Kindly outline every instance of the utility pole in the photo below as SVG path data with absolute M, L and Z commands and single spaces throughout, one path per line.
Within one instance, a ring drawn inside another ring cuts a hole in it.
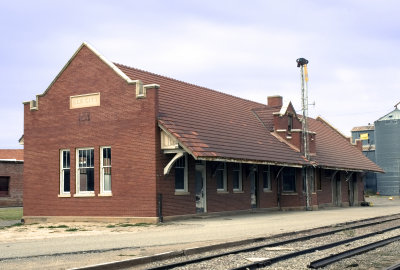
M 302 104 L 302 110 L 303 114 L 302 121 L 303 148 L 304 156 L 308 161 L 309 159 L 308 127 L 308 76 L 307 65 L 309 61 L 304 58 L 299 58 L 295 61 L 297 62 L 297 67 L 300 67 L 301 79 Z M 312 210 L 311 206 L 310 183 L 309 175 L 308 171 L 308 167 L 306 167 L 304 173 L 305 173 L 306 203 L 306 210 Z

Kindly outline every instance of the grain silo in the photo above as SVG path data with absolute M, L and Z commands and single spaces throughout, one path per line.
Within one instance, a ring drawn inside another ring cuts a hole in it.
M 386 115 L 375 121 L 375 133 L 376 155 L 376 162 L 385 172 L 385 174 L 377 174 L 377 191 L 382 195 L 400 195 L 400 110 L 396 107 L 400 104 L 397 104 L 394 110 Z

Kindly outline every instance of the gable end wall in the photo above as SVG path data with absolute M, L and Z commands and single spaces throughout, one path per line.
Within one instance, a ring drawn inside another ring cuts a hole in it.
M 148 89 L 146 99 L 135 99 L 135 84 L 129 84 L 118 75 L 87 47 L 83 46 L 45 94 L 39 98 L 39 110 L 30 110 L 29 104 L 24 104 L 24 136 L 25 146 L 24 191 L 24 216 L 95 216 L 156 217 L 156 158 L 155 149 L 159 149 L 156 120 L 158 101 L 158 89 Z M 74 197 L 76 169 L 75 162 L 75 148 L 94 147 L 95 166 L 94 171 L 94 197 Z M 112 197 L 98 197 L 100 189 L 100 146 L 112 146 Z M 71 198 L 59 198 L 59 149 L 70 149 L 71 157 Z M 70 96 L 80 95 L 100 92 L 100 106 L 76 109 L 70 109 Z

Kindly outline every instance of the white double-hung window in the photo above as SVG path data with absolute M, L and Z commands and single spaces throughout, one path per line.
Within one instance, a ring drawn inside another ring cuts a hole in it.
M 90 196 L 94 196 L 94 148 L 81 148 L 76 150 L 76 195 Z
M 69 197 L 70 195 L 70 150 L 68 149 L 63 149 L 61 150 L 60 151 L 60 192 L 59 196 L 65 196 Z
M 222 163 L 219 163 L 217 168 L 216 171 L 217 192 L 226 192 L 227 190 L 227 174 L 226 163 L 224 162 L 220 162 Z
M 187 192 L 188 190 L 188 168 L 187 163 L 188 165 L 187 155 L 185 154 L 177 160 L 175 164 L 175 192 Z
M 103 195 L 111 195 L 111 147 L 101 147 L 100 150 L 100 172 L 101 176 L 100 183 L 100 194 Z
M 236 163 L 235 163 L 231 166 L 233 166 L 233 171 L 233 191 L 239 192 L 237 191 L 242 191 L 242 164 Z

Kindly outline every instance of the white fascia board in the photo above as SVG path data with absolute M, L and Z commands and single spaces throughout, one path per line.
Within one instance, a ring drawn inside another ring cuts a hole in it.
M 188 153 L 196 160 L 197 160 L 197 158 L 190 149 L 185 146 L 177 137 L 172 134 L 159 122 L 158 125 L 160 129 L 164 131 L 167 135 L 175 139 L 178 143 L 181 148 Z

